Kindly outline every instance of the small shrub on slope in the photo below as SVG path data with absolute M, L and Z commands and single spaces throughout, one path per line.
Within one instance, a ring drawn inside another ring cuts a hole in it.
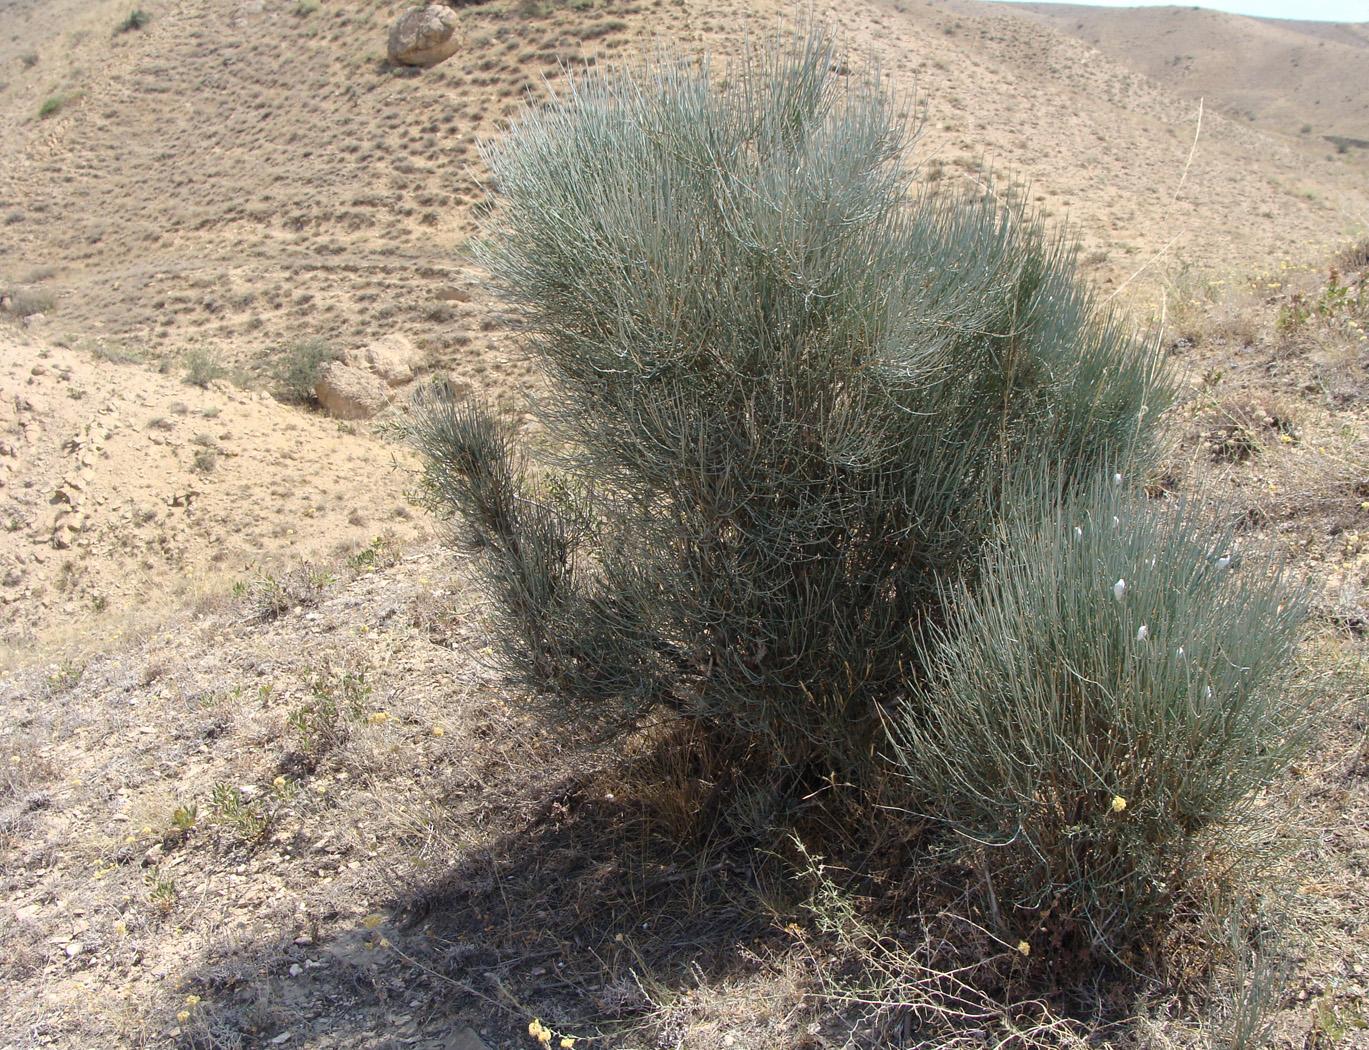
M 141 9 L 134 9 L 116 28 L 116 33 L 125 33 L 140 30 L 147 26 L 151 20 L 151 16 Z
M 1108 483 L 1057 499 L 1026 499 L 1003 527 L 974 586 L 956 590 L 949 620 L 923 643 L 924 676 L 896 720 L 897 753 L 920 811 L 935 818 L 947 833 L 946 843 L 981 872 L 984 905 L 1008 943 L 1022 942 L 1058 960 L 1069 951 L 1110 954 L 1170 916 L 1212 854 L 1224 865 L 1244 861 L 1233 839 L 1220 835 L 1303 748 L 1309 723 L 1307 705 L 1284 688 L 1305 604 L 1277 569 L 1248 556 L 1233 568 L 1228 537 L 1206 527 L 1192 507 L 1153 505 Z
M 283 401 L 305 405 L 315 400 L 315 390 L 320 376 L 325 366 L 340 359 L 342 355 L 321 338 L 310 338 L 288 344 L 280 348 L 276 364 L 277 396 Z
M 195 346 L 185 352 L 184 359 L 186 370 L 184 380 L 187 384 L 206 389 L 213 383 L 229 374 L 216 350 L 203 346 Z

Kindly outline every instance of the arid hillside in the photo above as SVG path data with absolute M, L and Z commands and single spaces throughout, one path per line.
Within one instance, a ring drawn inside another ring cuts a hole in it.
M 210 340 L 236 363 L 260 369 L 282 343 L 312 335 L 350 346 L 397 331 L 422 341 L 435 358 L 497 386 L 520 385 L 524 373 L 478 288 L 464 249 L 488 200 L 476 146 L 565 63 L 612 59 L 658 43 L 728 52 L 746 31 L 764 31 L 785 8 L 779 3 L 496 2 L 461 9 L 464 45 L 453 58 L 426 72 L 391 68 L 384 61 L 386 32 L 404 3 L 393 0 L 348 5 L 292 0 L 152 0 L 145 27 L 120 33 L 123 5 L 24 0 L 9 9 L 0 67 L 0 130 L 10 146 L 0 158 L 0 284 L 37 293 L 47 303 L 42 332 L 69 341 L 96 336 L 165 357 Z M 925 179 L 1004 173 L 1028 182 L 1042 212 L 1079 228 L 1097 279 L 1119 284 L 1157 252 L 1207 271 L 1279 256 L 1310 257 L 1364 222 L 1369 210 L 1368 160 L 1258 130 L 1208 109 L 1196 147 L 1197 105 L 1067 34 L 1043 28 L 1039 19 L 992 5 L 885 2 L 831 9 L 857 53 L 871 54 L 926 105 Z M 1130 289 L 1158 276 L 1154 262 Z
M 424 1047 L 463 1050 L 536 1046 L 543 1021 L 559 1047 L 842 1050 L 891 1046 L 845 980 L 858 956 L 810 907 L 810 884 L 731 838 L 697 847 L 686 830 L 713 788 L 686 735 L 653 724 L 619 750 L 556 723 L 493 666 L 496 638 L 468 551 L 442 546 L 443 525 L 414 500 L 416 458 L 389 429 L 419 382 L 439 375 L 491 401 L 525 438 L 543 432 L 524 401 L 543 382 L 468 247 L 497 202 L 478 149 L 570 65 L 627 61 L 655 46 L 728 56 L 796 10 L 780 0 L 498 0 L 458 7 L 460 49 L 424 70 L 387 62 L 387 33 L 409 0 L 144 0 L 0 0 L 0 1023 L 0 1047 Z M 854 62 L 876 62 L 924 115 L 916 176 L 927 188 L 1018 181 L 1048 224 L 1078 234 L 1082 275 L 1142 324 L 1163 321 L 1161 348 L 1185 380 L 1152 494 L 1203 492 L 1245 550 L 1273 551 L 1311 584 L 1313 621 L 1299 659 L 1307 695 L 1336 702 L 1312 754 L 1252 805 L 1269 832 L 1276 915 L 1196 1014 L 1167 987 L 1139 987 L 1122 1035 L 1062 1018 L 1057 1046 L 1192 1050 L 1239 1046 L 1252 1016 L 1281 1050 L 1369 1047 L 1369 797 L 1364 634 L 1369 612 L 1369 152 L 1325 137 L 1369 138 L 1365 27 L 1271 23 L 1206 13 L 1027 8 L 965 0 L 820 0 L 812 10 L 842 29 Z M 335 419 L 288 386 L 292 363 L 359 359 L 394 341 L 412 351 L 374 418 Z M 964 1046 L 1013 1045 L 1008 1014 L 966 1022 Z
M 371 439 L 271 402 L 280 365 L 307 343 L 344 355 L 384 338 L 405 337 L 418 349 L 417 377 L 441 372 L 510 407 L 531 383 L 530 368 L 465 248 L 492 201 L 477 147 L 564 66 L 624 59 L 659 44 L 726 54 L 782 17 L 782 4 L 504 0 L 460 9 L 461 47 L 451 59 L 424 71 L 387 64 L 386 37 L 400 0 L 347 5 L 301 0 L 152 0 L 136 28 L 121 3 L 17 0 L 6 7 L 0 71 L 0 285 L 22 335 L 4 344 L 6 395 L 32 402 L 14 413 L 50 417 L 46 440 L 59 450 L 110 405 L 145 402 L 122 426 L 160 456 L 179 447 L 176 482 L 144 453 L 95 456 L 93 491 L 124 491 L 123 472 L 137 471 L 168 505 L 183 482 L 205 490 L 190 513 L 155 526 L 134 500 L 87 502 L 75 517 L 62 504 L 64 456 L 32 449 L 33 425 L 11 442 L 21 475 L 0 496 L 11 536 L 28 542 L 5 553 L 8 641 L 136 606 L 143 611 L 178 602 L 159 581 L 169 565 L 231 580 L 298 546 L 294 486 L 285 472 L 236 456 L 247 435 L 261 434 L 263 454 L 328 465 L 295 471 L 315 487 L 338 471 L 367 486 L 375 471 L 350 464 L 392 455 L 385 446 L 352 460 Z M 1172 308 L 1175 273 L 1240 275 L 1280 260 L 1320 259 L 1369 217 L 1369 160 L 1263 131 L 1208 109 L 1199 127 L 1197 105 L 1026 13 L 971 3 L 875 3 L 830 10 L 860 59 L 878 61 L 925 111 L 919 178 L 949 186 L 998 174 L 1023 181 L 1041 214 L 1081 235 L 1087 276 L 1149 316 Z M 336 493 L 337 529 L 313 506 L 310 552 L 367 542 L 395 513 L 391 495 L 374 504 Z M 115 558 L 44 553 L 58 520 L 86 527 Z M 215 373 L 221 395 L 200 406 L 182 380 L 193 361 Z M 179 546 L 203 515 L 204 542 L 188 552 L 132 555 L 149 544 Z M 190 426 L 181 412 L 223 412 L 216 425 Z M 235 528 L 227 514 L 246 505 L 261 524 Z M 297 454 L 290 418 L 311 435 Z
M 1056 30 L 1092 44 L 1118 64 L 1141 73 L 1178 94 L 1194 99 L 1202 97 L 1234 119 L 1288 135 L 1301 135 L 1323 148 L 1369 150 L 1369 98 L 1362 86 L 1369 81 L 1369 23 L 1347 24 L 1253 18 L 1194 7 L 1159 7 L 1114 9 L 1050 3 L 1011 5 Z

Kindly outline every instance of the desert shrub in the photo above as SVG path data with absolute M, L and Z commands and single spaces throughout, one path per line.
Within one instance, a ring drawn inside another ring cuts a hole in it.
M 239 581 L 234 586 L 234 597 L 241 601 L 245 610 L 252 618 L 265 622 L 274 620 L 297 608 L 313 608 L 319 606 L 332 579 L 327 572 L 317 567 L 307 564 L 277 575 L 261 570 L 249 581 Z
M 55 310 L 57 303 L 56 298 L 51 292 L 40 289 L 13 287 L 5 290 L 1 298 L 5 299 L 7 311 L 15 316 L 22 318 L 42 313 L 47 314 Z
M 894 721 L 898 755 L 918 809 L 946 829 L 948 846 L 980 871 L 985 909 L 1006 941 L 1050 948 L 1052 959 L 1117 950 L 1175 908 L 1192 886 L 1189 876 L 1242 860 L 1235 838 L 1220 835 L 1304 745 L 1309 714 L 1304 700 L 1284 688 L 1304 607 L 1303 595 L 1276 568 L 1251 556 L 1233 566 L 1229 536 L 1206 525 L 1192 505 L 1156 505 L 1105 482 L 1056 499 L 1018 501 L 1027 511 L 1010 515 L 992 542 L 980 579 L 954 591 L 949 620 L 922 640 L 921 665 L 927 669 Z
M 277 396 L 284 401 L 303 404 L 312 402 L 315 398 L 315 388 L 322 370 L 327 364 L 340 359 L 341 355 L 322 338 L 310 338 L 287 344 L 279 349 L 276 364 Z
M 66 104 L 69 100 L 67 96 L 63 95 L 54 95 L 46 99 L 41 105 L 38 112 L 38 118 L 43 119 L 56 115 Z
M 1362 237 L 1345 247 L 1337 254 L 1335 264 L 1339 269 L 1349 272 L 1353 272 L 1369 268 L 1369 237 Z
M 142 9 L 138 8 L 131 11 L 127 17 L 116 26 L 116 33 L 125 33 L 142 29 L 150 22 L 151 16 Z
M 1339 267 L 1332 265 L 1325 283 L 1315 291 L 1294 293 L 1281 305 L 1275 326 L 1285 339 L 1296 336 L 1310 326 L 1319 326 L 1323 329 L 1340 329 L 1355 337 L 1364 336 L 1364 324 L 1369 321 L 1369 273 L 1343 274 Z M 1348 249 L 1340 253 L 1339 260 L 1353 260 L 1353 249 Z
M 1292 406 L 1276 398 L 1231 396 L 1218 403 L 1207 415 L 1204 438 L 1213 457 L 1220 461 L 1243 462 L 1258 454 L 1268 440 L 1294 440 L 1299 435 L 1296 414 Z
M 194 346 L 185 352 L 184 359 L 186 370 L 184 380 L 187 384 L 206 389 L 215 381 L 222 378 L 228 374 L 218 354 L 207 346 Z
M 751 51 L 735 70 L 664 58 L 644 69 L 585 74 L 553 102 L 525 113 L 486 155 L 503 198 L 479 253 L 519 313 L 553 392 L 539 406 L 565 457 L 555 470 L 529 464 L 509 431 L 490 413 L 437 388 L 420 402 L 409 426 L 436 510 L 457 516 L 486 548 L 482 563 L 509 668 L 560 696 L 572 717 L 622 724 L 662 704 L 757 765 L 754 782 L 779 797 L 828 774 L 862 778 L 874 764 L 881 717 L 916 674 L 914 637 L 941 617 L 946 585 L 973 570 L 1018 463 L 1048 455 L 1073 474 L 1146 460 L 1170 388 L 1153 346 L 1107 314 L 1075 278 L 1072 245 L 1050 236 L 1002 189 L 916 191 L 908 158 L 914 129 L 877 74 L 838 76 L 846 62 L 825 32 Z

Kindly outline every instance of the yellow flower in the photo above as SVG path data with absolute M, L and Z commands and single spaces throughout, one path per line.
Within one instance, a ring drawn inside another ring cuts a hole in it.
M 1030 944 L 1025 940 L 1020 940 L 1017 946 L 1017 950 L 1022 956 L 1030 956 Z
M 286 784 L 286 778 L 282 775 L 276 776 L 273 781 L 273 785 L 277 788 L 283 788 Z
M 185 1003 L 192 1007 L 200 1003 L 202 999 L 197 995 L 191 994 L 186 996 Z
M 1123 797 L 1119 795 L 1114 795 L 1111 801 L 1111 808 L 1114 813 L 1120 813 L 1127 808 L 1127 800 Z
M 559 1044 L 562 1050 L 571 1050 L 574 1046 L 575 1040 L 571 1037 L 562 1037 Z
M 187 1022 L 191 1016 L 188 1010 L 181 1010 L 176 1015 L 177 1022 L 183 1023 Z
M 433 725 L 431 729 L 431 734 L 435 737 L 442 737 L 445 733 L 445 728 L 441 724 L 437 725 Z
M 370 714 L 367 718 L 367 722 L 373 725 L 382 724 L 387 721 L 389 717 L 388 713 L 381 711 L 377 711 Z
M 378 913 L 373 913 L 366 916 L 362 921 L 362 925 L 367 929 L 374 929 L 382 923 L 384 917 Z

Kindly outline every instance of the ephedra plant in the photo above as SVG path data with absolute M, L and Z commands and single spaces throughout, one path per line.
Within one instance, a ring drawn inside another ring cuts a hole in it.
M 1154 342 L 1102 307 L 1076 276 L 1073 250 L 996 184 L 917 186 L 914 124 L 879 72 L 852 73 L 832 37 L 821 30 L 750 49 L 733 67 L 675 58 L 571 77 L 551 101 L 529 108 L 485 154 L 499 197 L 479 249 L 546 380 L 536 405 L 556 445 L 552 457 L 533 458 L 497 414 L 435 386 L 414 408 L 408 435 L 423 455 L 429 500 L 475 548 L 504 664 L 567 719 L 609 734 L 631 732 L 646 715 L 679 718 L 731 759 L 731 777 L 718 777 L 720 812 L 739 826 L 770 827 L 817 785 L 906 784 L 946 833 L 1012 843 L 993 873 L 998 908 L 1040 908 L 1062 887 L 1081 890 L 1077 912 L 1102 929 L 1147 892 L 1114 873 L 1201 830 L 1277 769 L 1287 752 L 1265 682 L 1285 663 L 1297 619 L 1296 602 L 1275 613 L 1279 582 L 1242 584 L 1207 567 L 1186 576 L 1181 560 L 1213 553 L 1194 519 L 1145 508 L 1132 483 L 1156 460 L 1161 418 L 1174 393 Z M 1054 525 L 1088 518 L 1083 544 L 1058 546 Z M 1125 494 L 1130 508 L 1116 530 L 1095 528 Z M 1109 588 L 1130 572 L 1131 604 L 1117 605 Z M 1116 634 L 1140 629 L 1152 617 L 1150 649 Z M 1191 654 L 1180 668 L 1155 657 L 1161 646 Z

